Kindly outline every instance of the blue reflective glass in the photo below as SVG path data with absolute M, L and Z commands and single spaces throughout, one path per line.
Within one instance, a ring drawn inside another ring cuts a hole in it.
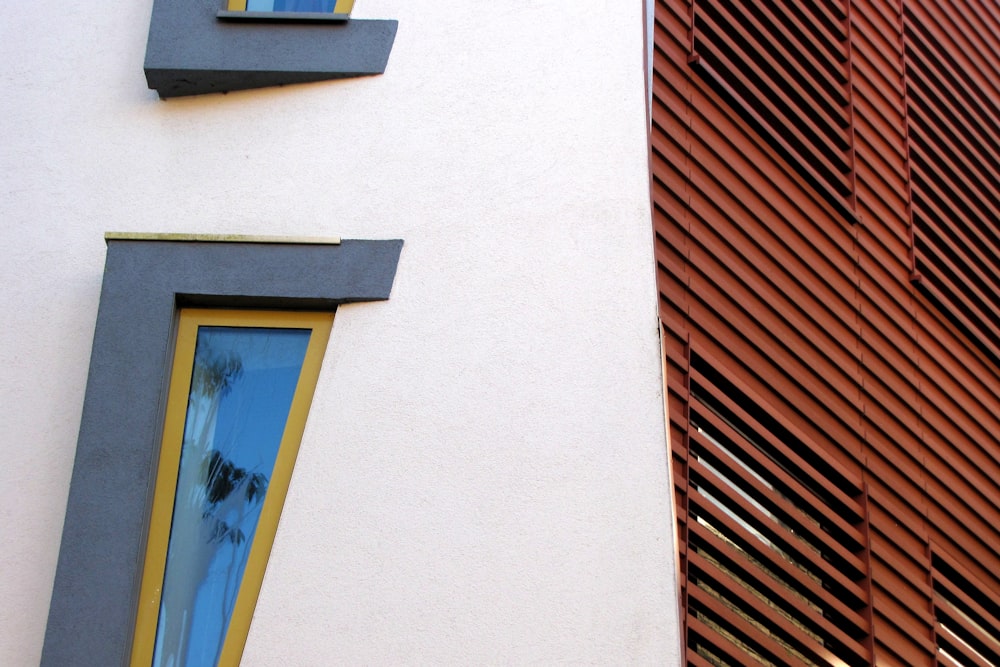
M 249 11 L 284 12 L 299 12 L 332 13 L 336 4 L 336 0 L 248 0 L 246 8 Z
M 332 13 L 337 0 L 274 0 L 274 11 L 305 12 L 311 12 Z
M 153 666 L 216 665 L 221 651 L 292 402 L 311 332 L 298 329 L 199 327 L 184 432 L 153 660 Z

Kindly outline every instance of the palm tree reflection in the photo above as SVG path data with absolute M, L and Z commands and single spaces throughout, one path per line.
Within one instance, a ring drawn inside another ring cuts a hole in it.
M 268 486 L 268 476 L 237 465 L 219 449 L 227 445 L 216 440 L 220 405 L 244 379 L 244 366 L 240 355 L 233 351 L 220 352 L 213 349 L 211 338 L 199 335 L 187 412 L 153 665 L 174 666 L 189 664 L 215 664 L 221 651 L 229 618 L 234 605 L 260 508 Z M 216 626 L 215 642 L 198 641 L 192 644 L 192 629 Z M 219 604 L 217 618 L 207 618 L 213 596 Z

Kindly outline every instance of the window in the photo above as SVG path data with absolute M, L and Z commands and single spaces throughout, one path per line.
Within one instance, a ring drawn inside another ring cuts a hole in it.
M 225 243 L 209 237 L 141 236 L 118 234 L 108 236 L 107 256 L 77 448 L 41 662 L 45 667 L 78 664 L 82 655 L 93 665 L 121 665 L 129 662 L 138 607 L 141 577 L 166 407 L 174 337 L 182 308 L 209 308 L 276 309 L 332 312 L 342 303 L 388 299 L 402 246 L 401 240 L 320 242 L 301 240 L 234 239 Z
M 332 313 L 185 309 L 181 310 L 153 503 L 132 655 L 132 665 L 196 665 L 237 664 L 244 645 L 300 441 L 332 321 Z
M 226 0 L 226 9 L 218 13 L 219 18 L 293 19 L 298 20 L 347 20 L 353 8 L 354 0 Z

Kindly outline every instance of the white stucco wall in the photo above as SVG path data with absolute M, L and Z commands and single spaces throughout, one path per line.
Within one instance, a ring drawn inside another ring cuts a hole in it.
M 0 21 L 0 239 L 7 322 L 0 329 L 0 427 L 3 462 L 0 473 L 0 665 L 31 665 L 40 654 L 78 428 L 104 258 L 104 231 L 217 233 L 402 238 L 406 241 L 390 301 L 340 308 L 244 657 L 250 665 L 564 663 L 673 664 L 679 649 L 647 178 L 642 3 L 536 1 L 509 6 L 454 0 L 427 3 L 357 0 L 356 18 L 398 18 L 399 31 L 385 76 L 162 102 L 144 86 L 142 63 L 151 2 L 103 6 L 24 4 Z

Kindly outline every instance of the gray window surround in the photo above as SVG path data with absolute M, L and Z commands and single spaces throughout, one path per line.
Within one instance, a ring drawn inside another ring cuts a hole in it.
M 104 274 L 78 442 L 41 661 L 42 667 L 128 665 L 158 453 L 178 308 L 186 306 L 334 310 L 338 304 L 389 299 L 403 240 L 344 240 L 338 244 L 145 240 L 109 237 Z
M 148 86 L 164 98 L 381 74 L 385 71 L 398 25 L 396 20 L 298 21 L 279 21 L 225 20 L 217 17 L 222 7 L 222 0 L 154 0 L 144 66 Z

